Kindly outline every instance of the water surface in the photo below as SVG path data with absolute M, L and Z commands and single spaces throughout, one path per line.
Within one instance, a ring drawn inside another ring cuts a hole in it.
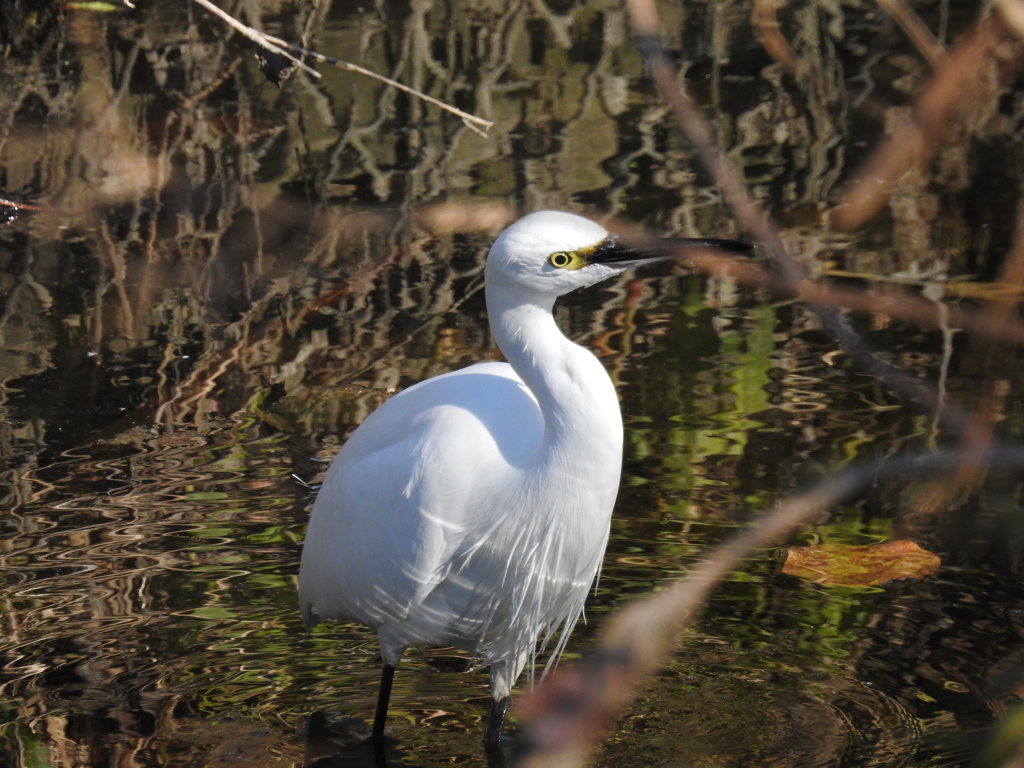
M 496 232 L 520 212 L 549 207 L 633 221 L 663 235 L 741 235 L 670 120 L 629 40 L 624 9 L 604 3 L 476 5 L 383 3 L 372 6 L 253 4 L 265 30 L 393 76 L 497 123 L 483 138 L 457 119 L 355 74 L 324 67 L 320 84 L 296 74 L 279 89 L 264 80 L 248 45 L 193 5 L 31 13 L 8 1 L 0 162 L 2 196 L 46 209 L 15 214 L 0 232 L 0 455 L 4 501 L 0 525 L 0 765 L 302 765 L 344 749 L 354 761 L 376 697 L 377 645 L 368 629 L 329 623 L 305 633 L 297 611 L 296 576 L 310 493 L 293 475 L 313 485 L 350 431 L 393 392 L 428 376 L 500 356 L 488 336 L 481 288 L 483 257 Z M 599 765 L 967 766 L 977 737 L 1016 699 L 998 675 L 1018 662 L 1024 633 L 1014 481 L 997 478 L 981 497 L 928 514 L 925 483 L 890 484 L 802 529 L 789 543 L 864 544 L 911 537 L 944 558 L 931 579 L 860 589 L 815 586 L 780 572 L 784 548 L 762 551 L 718 590 L 692 632 L 617 724 L 596 760 Z M 944 441 L 934 419 L 899 403 L 880 383 L 855 371 L 805 308 L 674 265 L 658 265 L 563 300 L 556 315 L 566 334 L 596 352 L 617 384 L 627 428 L 623 484 L 602 577 L 565 657 L 584 655 L 608 612 L 681 576 L 759 511 L 851 461 Z M 859 84 L 871 74 L 875 95 L 897 110 L 926 71 L 890 19 L 855 7 L 794 11 L 783 26 L 828 74 L 831 90 L 808 89 L 782 73 L 753 35 L 746 2 L 663 4 L 667 35 L 724 143 L 799 255 L 814 268 L 857 272 L 864 285 L 898 274 L 911 294 L 989 265 L 1008 236 L 997 194 L 965 199 L 960 180 L 932 178 L 930 219 L 900 202 L 854 238 L 822 230 L 818 215 L 884 127 L 853 111 Z M 488 680 L 454 650 L 413 650 L 397 675 L 389 728 L 398 765 L 483 764 L 480 743 Z M 874 316 L 864 331 L 916 374 L 971 402 L 987 380 L 979 352 L 954 333 L 925 332 Z M 987 176 L 994 137 L 960 153 L 969 181 Z M 957 29 L 944 4 L 919 4 L 926 23 Z M 1020 429 L 1016 377 L 1008 375 L 1007 431 Z

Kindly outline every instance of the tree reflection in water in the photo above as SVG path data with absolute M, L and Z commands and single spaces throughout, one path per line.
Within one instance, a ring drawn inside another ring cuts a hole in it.
M 0 30 L 0 197 L 45 209 L 6 211 L 0 237 L 0 453 L 5 511 L 0 534 L 0 603 L 3 616 L 0 747 L 12 765 L 205 764 L 223 759 L 266 766 L 314 761 L 301 735 L 311 714 L 345 736 L 372 713 L 377 663 L 372 636 L 355 626 L 302 631 L 293 591 L 307 492 L 289 474 L 313 481 L 353 427 L 399 386 L 496 355 L 484 322 L 479 270 L 492 234 L 522 211 L 545 207 L 621 217 L 663 235 L 739 235 L 652 88 L 628 34 L 625 9 L 603 3 L 317 4 L 250 3 L 250 24 L 376 70 L 497 123 L 483 138 L 453 117 L 367 79 L 326 68 L 319 83 L 297 73 L 279 89 L 263 81 L 248 43 L 186 3 L 138 4 L 138 9 L 38 8 L 4 0 Z M 837 510 L 790 542 L 868 544 L 897 535 L 916 539 L 945 558 L 934 579 L 863 591 L 818 588 L 783 575 L 768 552 L 716 592 L 700 625 L 611 733 L 598 764 L 967 765 L 966 735 L 990 725 L 1013 695 L 985 681 L 1018 659 L 1021 631 L 1016 481 L 1001 480 L 936 517 L 911 485 L 881 488 L 866 503 Z M 940 437 L 929 420 L 902 407 L 871 379 L 852 373 L 802 305 L 774 303 L 765 292 L 666 266 L 563 302 L 559 323 L 602 357 L 618 385 L 627 421 L 626 478 L 601 583 L 568 650 L 582 654 L 608 612 L 685 571 L 754 512 L 768 507 L 805 478 Z M 928 67 L 890 18 L 867 6 L 790 6 L 779 14 L 780 29 L 814 79 L 789 76 L 754 36 L 749 2 L 661 2 L 665 38 L 746 181 L 784 228 L 782 237 L 807 263 L 886 293 L 986 297 L 984 284 L 944 281 L 947 276 L 996 276 L 1015 227 L 1020 99 L 994 97 L 962 121 L 934 165 L 905 179 L 883 215 L 853 236 L 824 228 L 818 214 L 928 74 Z M 456 653 L 413 652 L 392 699 L 398 765 L 481 760 L 478 719 L 487 697 L 485 676 L 446 674 L 468 666 Z M 871 339 L 970 404 L 986 393 L 1006 432 L 1019 431 L 1017 359 L 876 315 Z M 920 5 L 924 23 L 954 39 L 973 21 L 976 8 Z

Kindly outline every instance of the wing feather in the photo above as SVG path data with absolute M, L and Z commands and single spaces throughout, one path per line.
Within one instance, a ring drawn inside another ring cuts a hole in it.
M 449 575 L 459 554 L 469 551 L 500 521 L 494 519 L 499 510 L 479 509 L 474 502 L 488 478 L 480 475 L 512 467 L 539 444 L 543 428 L 536 402 L 506 364 L 488 363 L 429 379 L 395 396 L 367 418 L 333 461 L 315 502 L 305 544 L 300 575 L 300 603 L 308 625 L 324 618 L 357 621 L 379 630 L 384 625 L 402 624 Z M 517 429 L 501 428 L 512 420 Z

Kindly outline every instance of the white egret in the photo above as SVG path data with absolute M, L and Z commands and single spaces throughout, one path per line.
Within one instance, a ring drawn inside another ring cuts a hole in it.
M 659 241 L 669 245 L 658 253 L 625 247 L 598 224 L 572 214 L 544 211 L 525 216 L 505 230 L 491 247 L 485 266 L 486 303 L 492 335 L 508 363 L 487 362 L 425 380 L 395 395 L 361 424 L 334 460 L 315 501 L 301 559 L 300 602 L 307 627 L 325 619 L 359 622 L 376 630 L 384 666 L 372 734 L 382 738 L 395 668 L 408 645 L 456 646 L 490 665 L 491 706 L 485 731 L 485 745 L 499 745 L 509 691 L 528 661 L 533 663 L 540 635 L 546 641 L 563 625 L 553 658 L 562 651 L 601 565 L 620 479 L 623 429 L 617 393 L 596 356 L 564 337 L 551 314 L 558 296 L 606 279 L 640 263 L 668 257 L 679 247 L 718 247 L 748 251 L 746 244 L 714 240 Z

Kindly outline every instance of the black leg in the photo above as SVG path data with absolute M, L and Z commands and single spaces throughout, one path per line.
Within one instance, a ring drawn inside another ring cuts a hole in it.
M 502 739 L 502 733 L 508 701 L 508 696 L 500 700 L 491 699 L 488 715 L 485 728 L 484 741 L 484 746 L 486 751 L 500 750 Z
M 385 723 L 386 719 L 395 671 L 395 667 L 384 664 L 382 671 L 377 704 L 372 730 L 372 737 L 376 742 L 383 739 Z

